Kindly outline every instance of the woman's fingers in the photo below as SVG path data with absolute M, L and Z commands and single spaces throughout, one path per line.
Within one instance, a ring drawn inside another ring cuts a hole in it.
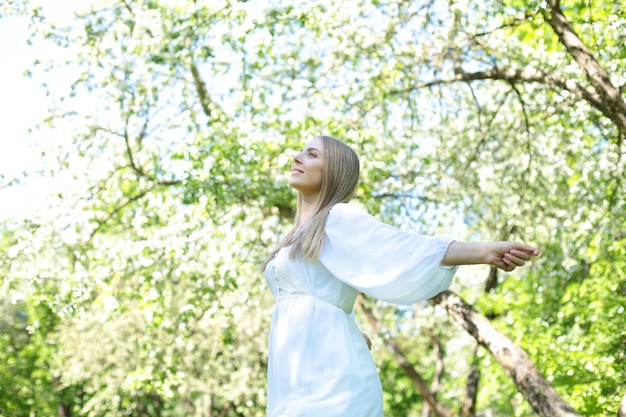
M 531 254 L 527 252 L 514 249 L 508 253 L 520 259 L 522 259 L 526 261 L 530 259 L 531 258 Z
M 501 269 L 508 272 L 512 271 L 519 265 L 517 265 L 508 259 L 506 257 L 506 253 L 502 260 L 504 265 L 503 266 Z
M 517 247 L 511 250 L 511 252 L 516 251 L 522 252 L 531 256 L 537 256 L 539 255 L 539 251 L 536 247 L 529 245 L 518 243 L 517 242 Z
M 506 253 L 504 256 L 504 261 L 508 263 L 507 264 L 515 267 L 519 266 L 523 266 L 525 263 L 526 259 L 517 256 L 511 253 Z
M 506 252 L 502 256 L 501 261 L 502 265 L 495 265 L 507 272 L 513 271 L 516 268 L 522 266 L 534 256 L 537 256 L 539 253 L 538 249 L 532 246 L 519 243 L 513 242 Z

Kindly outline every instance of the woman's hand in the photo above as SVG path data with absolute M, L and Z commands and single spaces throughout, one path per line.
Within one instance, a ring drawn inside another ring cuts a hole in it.
M 539 250 L 532 246 L 517 242 L 503 241 L 491 242 L 485 243 L 485 259 L 484 263 L 491 265 L 508 272 L 512 271 L 516 268 L 522 266 L 534 256 L 539 255 Z
M 517 242 L 504 241 L 492 242 L 462 242 L 454 241 L 450 244 L 441 264 L 445 266 L 484 264 L 491 265 L 508 272 L 512 271 L 516 268 L 524 265 L 526 261 L 530 260 L 532 256 L 537 256 L 539 253 L 538 249 L 532 246 Z

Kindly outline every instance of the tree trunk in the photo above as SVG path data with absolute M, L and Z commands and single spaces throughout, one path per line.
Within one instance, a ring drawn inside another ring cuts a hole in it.
M 60 417 L 71 417 L 71 405 L 66 402 L 62 400 L 61 400 L 58 406 L 57 412 L 57 416 Z
M 432 343 L 434 352 L 435 362 L 435 367 L 433 377 L 430 388 L 430 392 L 436 397 L 440 387 L 441 383 L 441 378 L 443 374 L 444 370 L 444 365 L 443 360 L 444 352 L 439 339 L 436 335 L 431 333 L 430 336 Z M 421 417 L 427 417 L 431 416 L 431 408 L 427 406 L 422 408 L 422 412 Z
M 475 417 L 477 395 L 480 376 L 480 371 L 478 367 L 478 345 L 474 351 L 474 358 L 471 366 L 466 385 L 466 394 L 461 404 L 460 416 L 464 417 Z
M 53 385 L 54 390 L 58 393 L 59 397 L 59 403 L 57 409 L 57 417 L 71 417 L 71 404 L 70 404 L 62 398 L 62 385 L 61 380 L 59 376 L 54 378 Z
M 617 417 L 626 417 L 626 394 L 625 394 L 622 399 L 618 410 Z
M 510 339 L 501 333 L 491 324 L 487 318 L 481 315 L 457 295 L 447 289 L 435 297 L 432 301 L 444 307 L 450 315 L 454 319 L 477 340 L 479 344 L 487 349 L 505 370 L 512 379 L 518 389 L 537 413 L 544 417 L 582 417 L 570 405 L 565 402 L 551 385 L 543 377 L 525 351 L 518 346 Z

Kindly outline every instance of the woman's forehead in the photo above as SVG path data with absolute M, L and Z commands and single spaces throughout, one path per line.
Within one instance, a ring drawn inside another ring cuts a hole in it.
M 318 150 L 323 150 L 323 140 L 320 138 L 314 138 L 304 145 L 303 149 L 306 150 L 311 149 L 309 148 L 314 148 Z

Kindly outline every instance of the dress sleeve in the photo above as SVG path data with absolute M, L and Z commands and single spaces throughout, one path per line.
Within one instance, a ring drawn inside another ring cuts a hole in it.
M 352 287 L 375 298 L 398 304 L 410 304 L 431 298 L 448 288 L 458 267 L 449 267 L 441 266 L 441 262 L 450 244 L 453 240 L 450 236 L 440 235 L 430 236 L 406 232 L 387 224 L 381 222 L 352 204 L 342 203 L 333 207 L 326 220 L 324 244 L 320 256 L 320 262 L 337 278 Z

